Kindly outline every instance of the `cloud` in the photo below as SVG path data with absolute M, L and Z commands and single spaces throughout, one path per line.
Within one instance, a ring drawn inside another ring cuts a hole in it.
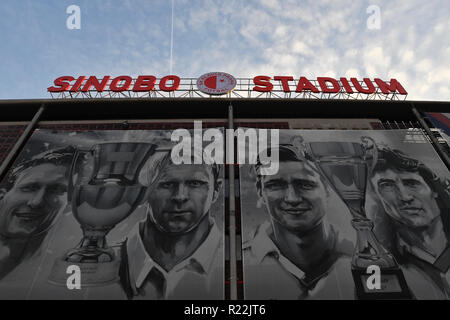
M 394 2 L 385 0 L 356 2 L 349 0 L 336 1 L 258 0 L 238 1 L 203 0 L 199 1 L 174 0 L 174 23 L 173 72 L 183 77 L 196 77 L 205 72 L 219 70 L 228 72 L 238 77 L 252 77 L 258 74 L 304 76 L 312 78 L 327 76 L 397 78 L 409 92 L 408 99 L 421 100 L 449 100 L 450 82 L 450 21 L 448 17 L 450 2 L 433 0 L 423 1 Z M 165 76 L 169 71 L 171 1 L 152 1 L 136 0 L 117 3 L 113 1 L 94 4 L 87 1 L 79 1 L 82 12 L 82 29 L 78 33 L 65 30 L 65 4 L 59 1 L 40 7 L 31 2 L 16 4 L 12 2 L 5 5 L 5 12 L 9 13 L 1 23 L 4 48 L 0 53 L 1 61 L 11 61 L 10 65 L 2 66 L 2 73 L 10 76 L 13 87 L 20 88 L 28 69 L 34 77 L 30 91 L 0 89 L 0 98 L 48 97 L 45 89 L 53 79 L 62 74 L 85 75 L 152 74 L 158 76 Z M 366 22 L 370 15 L 365 11 L 371 3 L 380 7 L 381 29 L 368 30 Z

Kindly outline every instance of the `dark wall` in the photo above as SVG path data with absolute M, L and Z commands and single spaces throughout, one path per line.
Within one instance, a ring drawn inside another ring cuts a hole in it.
M 35 100 L 6 100 L 0 101 L 1 115 L 0 121 L 29 121 L 43 103 L 47 107 L 40 120 L 89 120 L 112 119 L 165 119 L 200 118 L 227 118 L 227 112 L 229 104 L 233 105 L 235 118 L 331 118 L 378 118 L 383 121 L 396 120 L 410 121 L 416 119 L 411 111 L 411 105 L 415 105 L 420 110 L 426 112 L 450 112 L 450 102 L 357 100 L 318 100 L 272 99 L 199 99 L 179 98 L 171 99 L 146 98 L 142 99 L 99 99 Z

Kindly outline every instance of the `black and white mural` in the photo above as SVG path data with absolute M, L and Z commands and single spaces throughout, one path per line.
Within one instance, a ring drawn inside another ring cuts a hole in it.
M 416 130 L 379 130 L 375 131 L 345 130 L 280 130 L 279 145 L 271 147 L 270 152 L 278 152 L 279 168 L 277 174 L 261 175 L 262 163 L 240 165 L 240 190 L 243 246 L 244 294 L 246 299 L 372 299 L 386 298 L 415 299 L 448 299 L 450 295 L 450 250 L 449 246 L 450 232 L 450 174 L 426 138 Z
M 36 130 L 20 154 L 0 186 L 0 299 L 224 299 L 224 203 L 223 170 L 221 164 L 174 164 L 170 156 L 171 144 L 171 131 L 129 130 L 72 132 L 66 131 Z
M 0 299 L 224 299 L 224 166 L 213 161 L 176 164 L 170 154 L 174 144 L 171 140 L 172 131 L 145 130 L 89 131 L 83 132 L 36 130 L 0 185 Z M 450 250 L 448 246 L 450 234 L 450 174 L 426 138 L 416 130 L 280 130 L 278 143 L 263 151 L 261 143 L 255 159 L 239 165 L 240 186 L 244 295 L 245 299 L 448 299 L 450 295 Z M 267 164 L 266 159 L 277 159 L 277 171 Z

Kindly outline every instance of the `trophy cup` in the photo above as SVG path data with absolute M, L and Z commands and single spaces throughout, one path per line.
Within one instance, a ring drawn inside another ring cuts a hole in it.
M 66 273 L 68 266 L 75 265 L 80 267 L 83 286 L 90 286 L 103 285 L 117 281 L 120 263 L 119 259 L 113 248 L 108 246 L 106 240 L 107 233 L 117 224 L 130 215 L 140 203 L 146 191 L 146 186 L 140 184 L 138 180 L 140 171 L 148 159 L 156 150 L 157 145 L 146 143 L 124 143 L 103 143 L 95 145 L 89 151 L 77 150 L 70 171 L 69 182 L 68 199 L 72 206 L 73 215 L 80 225 L 83 233 L 83 237 L 76 248 L 68 251 L 62 259 L 56 260 L 49 278 L 50 283 L 65 285 L 68 277 Z
M 326 177 L 332 187 L 347 206 L 352 216 L 351 224 L 356 231 L 357 237 L 355 251 L 352 260 L 352 273 L 355 283 L 357 298 L 362 299 L 411 299 L 412 297 L 403 274 L 394 258 L 377 240 L 372 230 L 374 225 L 372 221 L 366 217 L 365 208 L 365 198 L 368 177 L 377 160 L 377 150 L 375 142 L 369 137 L 360 137 L 363 143 L 349 142 L 320 142 L 300 143 L 312 159 L 324 177 Z M 381 283 L 381 289 L 369 289 L 366 284 L 369 276 L 367 269 L 371 264 L 380 267 Z

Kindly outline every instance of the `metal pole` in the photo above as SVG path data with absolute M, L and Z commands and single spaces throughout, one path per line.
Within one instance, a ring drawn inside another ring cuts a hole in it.
M 235 181 L 234 168 L 234 156 L 232 162 L 228 164 L 229 172 L 229 218 L 230 228 L 229 232 L 230 258 L 230 300 L 237 300 L 237 279 L 236 238 L 236 232 L 235 209 L 235 190 L 234 185 Z M 228 109 L 228 129 L 233 130 L 234 132 L 233 115 L 233 107 L 230 102 Z M 232 139 L 232 141 L 228 141 L 230 147 L 229 152 L 234 152 L 234 134 L 227 135 L 227 139 Z
M 450 170 L 450 159 L 449 157 L 436 138 L 433 134 L 428 126 L 420 113 L 413 104 L 411 104 L 412 110 L 414 114 L 418 120 L 420 124 L 424 129 L 428 136 L 430 137 L 432 144 L 435 148 L 441 158 L 449 170 Z
M 4 160 L 0 166 L 0 181 L 3 179 L 7 171 L 20 150 L 23 146 L 35 127 L 45 109 L 45 105 L 43 103 L 39 109 L 36 113 L 33 118 L 28 124 L 26 128 Z

